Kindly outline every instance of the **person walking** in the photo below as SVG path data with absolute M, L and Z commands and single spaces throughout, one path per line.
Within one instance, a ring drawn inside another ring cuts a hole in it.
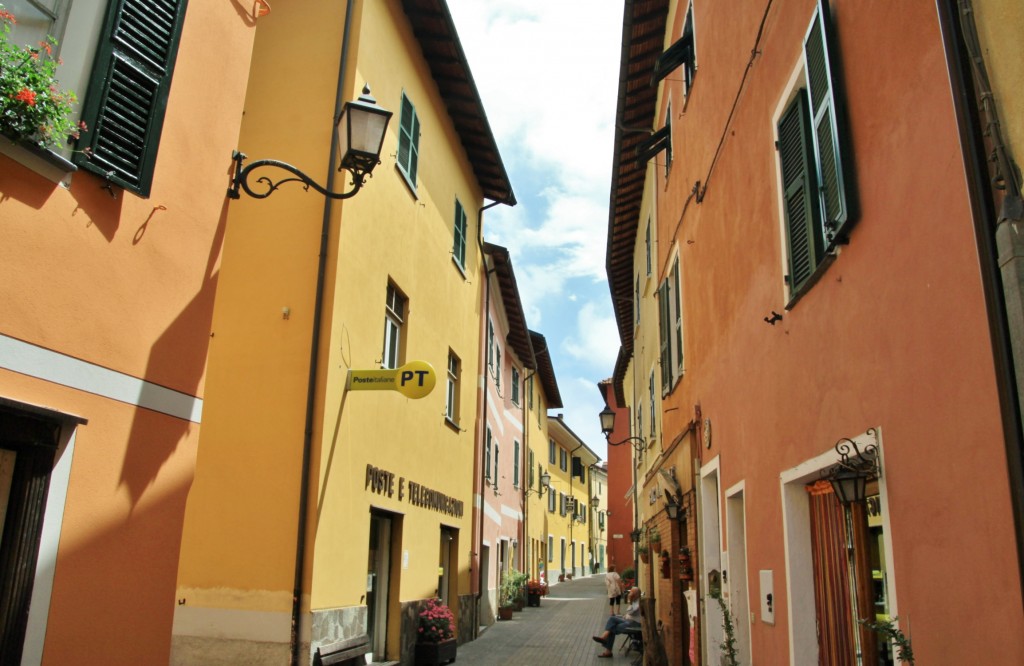
M 616 571 L 616 566 L 613 564 L 609 564 L 607 573 L 605 575 L 605 582 L 609 599 L 609 609 L 610 615 L 621 614 L 622 583 L 622 579 Z

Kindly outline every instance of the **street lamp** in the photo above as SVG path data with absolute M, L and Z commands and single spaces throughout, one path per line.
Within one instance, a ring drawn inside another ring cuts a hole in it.
M 551 475 L 546 471 L 541 473 L 539 480 L 539 488 L 535 490 L 529 487 L 524 494 L 528 497 L 532 494 L 536 494 L 539 496 L 543 496 L 546 491 L 550 489 Z
M 606 406 L 599 414 L 602 431 L 606 438 L 608 446 L 618 446 L 629 443 L 632 445 L 634 451 L 633 470 L 633 488 L 634 528 L 631 532 L 631 537 L 634 547 L 634 575 L 638 576 L 639 560 L 638 546 L 641 534 L 639 525 L 638 502 L 638 475 L 636 471 L 636 458 L 641 454 L 645 447 L 644 438 L 637 436 L 631 436 L 617 442 L 611 442 L 609 438 L 614 430 L 616 414 L 610 407 Z
M 238 151 L 233 152 L 232 157 L 235 162 L 235 173 L 227 196 L 232 199 L 240 199 L 240 188 L 252 197 L 261 199 L 269 196 L 283 184 L 290 182 L 302 182 L 306 191 L 311 187 L 325 196 L 334 199 L 346 199 L 355 195 L 362 187 L 366 178 L 380 161 L 379 157 L 387 126 L 393 113 L 378 106 L 367 84 L 358 100 L 346 102 L 335 126 L 335 137 L 338 148 L 339 172 L 347 169 L 353 178 L 352 189 L 346 192 L 333 192 L 318 184 L 298 168 L 281 161 L 269 159 L 255 161 L 243 167 L 246 155 Z M 257 192 L 250 188 L 248 177 L 252 171 L 264 167 L 278 168 L 295 175 L 275 182 L 263 175 L 256 180 L 267 189 Z

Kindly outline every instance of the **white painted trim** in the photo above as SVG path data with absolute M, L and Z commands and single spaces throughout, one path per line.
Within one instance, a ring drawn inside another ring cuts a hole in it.
M 515 520 L 523 520 L 523 513 L 514 507 L 509 507 L 508 505 L 502 504 L 500 510 L 502 516 L 508 517 Z
M 820 478 L 823 470 L 837 463 L 840 457 L 833 447 L 824 452 L 780 473 L 787 597 L 787 614 L 789 631 L 790 661 L 791 666 L 818 664 L 817 638 L 815 628 L 815 619 L 809 511 L 809 500 L 804 485 Z M 888 575 L 887 590 L 891 616 L 896 614 L 895 574 L 881 433 L 881 427 L 875 427 L 873 436 L 866 432 L 852 438 L 861 447 L 869 443 L 878 446 L 880 476 L 878 480 L 879 494 Z M 805 607 L 807 599 L 811 600 L 809 612 Z
M 0 368 L 121 402 L 197 423 L 201 422 L 203 399 L 174 390 L 107 368 L 0 334 Z
M 43 651 L 60 537 L 65 508 L 74 452 L 76 429 L 74 425 L 67 423 L 62 430 L 62 439 L 55 457 L 55 462 L 50 478 L 31 599 L 21 662 L 22 666 L 36 666 L 42 663 Z
M 179 605 L 174 609 L 173 635 L 207 638 L 240 640 L 267 643 L 290 643 L 291 614 L 287 612 L 260 611 Z
M 484 509 L 485 515 L 489 518 L 494 522 L 500 526 L 502 523 L 501 514 L 493 508 L 490 503 L 484 503 Z

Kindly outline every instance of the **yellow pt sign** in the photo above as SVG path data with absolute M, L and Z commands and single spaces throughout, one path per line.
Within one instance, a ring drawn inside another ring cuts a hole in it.
M 436 372 L 430 364 L 424 361 L 412 361 L 395 369 L 367 370 L 349 370 L 347 386 L 348 390 L 395 390 L 410 398 L 416 399 L 425 397 L 431 392 L 436 383 Z

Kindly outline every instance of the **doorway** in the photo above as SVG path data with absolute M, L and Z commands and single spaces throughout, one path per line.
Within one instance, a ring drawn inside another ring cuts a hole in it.
M 724 602 L 728 603 L 722 584 L 722 561 L 720 507 L 719 498 L 718 463 L 717 459 L 708 465 L 702 476 L 700 489 L 701 495 L 701 515 L 702 533 L 700 537 L 701 553 L 700 559 L 702 571 L 701 583 L 704 588 L 704 598 L 701 602 L 703 615 L 701 619 L 702 645 L 706 647 L 707 664 L 719 664 L 722 658 L 721 645 L 724 639 L 723 622 L 724 615 L 714 595 L 721 594 Z
M 437 595 L 445 605 L 451 608 L 452 588 L 455 577 L 451 575 L 452 567 L 457 561 L 457 530 L 442 525 L 440 532 L 439 557 L 439 575 Z
M 735 637 L 739 662 L 745 664 L 751 663 L 749 596 L 745 534 L 745 502 L 743 485 L 740 484 L 726 492 L 726 503 L 728 570 L 728 579 L 732 614 L 735 620 Z
M 367 594 L 367 631 L 371 650 L 370 661 L 383 661 L 386 657 L 386 647 L 388 628 L 388 615 L 391 563 L 392 519 L 391 515 L 383 512 L 371 511 L 370 535 L 368 554 Z
M 0 528 L 0 663 L 21 663 L 25 639 L 50 479 L 58 445 L 60 424 L 50 419 L 0 408 Z

